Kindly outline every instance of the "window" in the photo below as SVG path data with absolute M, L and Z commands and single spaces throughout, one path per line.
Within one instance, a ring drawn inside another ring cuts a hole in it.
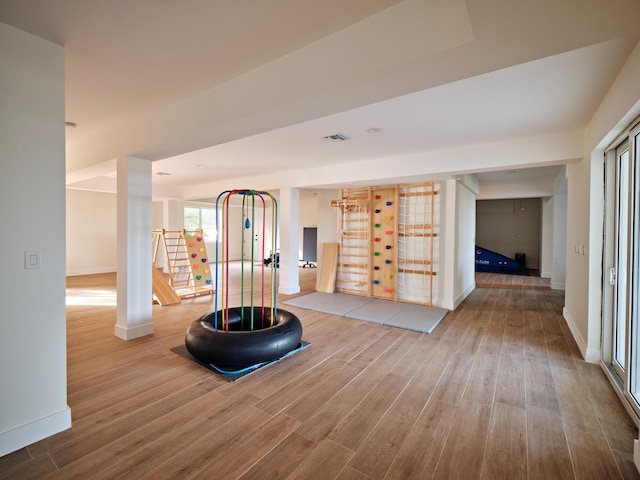
M 184 226 L 185 230 L 202 229 L 204 238 L 210 242 L 215 241 L 216 235 L 216 222 L 215 207 L 184 206 Z

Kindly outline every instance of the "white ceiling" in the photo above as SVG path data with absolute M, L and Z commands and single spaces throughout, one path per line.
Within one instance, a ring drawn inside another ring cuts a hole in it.
M 66 46 L 66 120 L 77 123 L 77 129 L 67 129 L 67 172 L 70 186 L 113 185 L 116 156 L 133 155 L 154 160 L 153 172 L 168 172 L 170 176 L 154 176 L 154 183 L 181 186 L 296 170 L 319 165 L 342 165 L 350 163 L 585 128 L 640 35 L 640 2 L 633 0 L 555 1 L 465 0 L 261 0 L 94 0 L 90 2 L 74 0 L 0 0 L 0 21 Z M 326 142 L 323 136 L 343 132 L 350 140 L 340 143 Z M 500 179 L 483 174 L 480 180 Z M 374 126 L 380 133 L 366 133 Z

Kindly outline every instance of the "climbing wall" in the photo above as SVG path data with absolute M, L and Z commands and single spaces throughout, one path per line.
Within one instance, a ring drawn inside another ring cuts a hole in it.
M 397 188 L 386 188 L 384 189 L 372 189 L 372 232 L 373 240 L 371 244 L 372 276 L 371 296 L 378 298 L 397 300 L 397 294 L 396 282 L 397 278 Z
M 370 224 L 369 203 L 370 189 L 364 189 L 351 189 L 342 191 L 342 198 L 332 202 L 332 206 L 336 209 L 337 217 L 336 235 L 339 241 L 336 277 L 336 291 L 343 293 L 370 296 L 370 283 L 369 279 L 370 269 Z
M 434 282 L 436 259 L 438 254 L 437 235 L 437 225 L 439 221 L 439 206 L 437 186 L 432 182 L 424 184 L 342 190 L 340 200 L 332 201 L 332 206 L 337 210 L 339 250 L 335 291 L 403 302 L 431 305 L 434 297 L 437 293 Z
M 200 287 L 211 288 L 212 282 L 212 278 L 204 239 L 200 230 L 189 235 L 189 232 L 186 233 L 185 240 L 189 262 L 191 266 L 193 280 L 193 284 L 196 288 Z

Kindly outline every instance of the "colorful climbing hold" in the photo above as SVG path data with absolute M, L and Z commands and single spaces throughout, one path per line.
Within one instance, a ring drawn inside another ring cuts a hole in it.
M 201 261 L 202 263 L 206 263 L 207 261 L 207 259 L 206 258 L 202 258 Z
M 205 274 L 210 272 L 210 271 L 207 267 L 204 271 Z
M 374 256 L 379 256 L 380 254 L 380 252 L 374 252 Z
M 387 206 L 391 206 L 392 204 L 392 202 L 391 201 L 387 201 L 386 204 Z
M 380 282 L 378 280 L 374 280 L 373 284 L 374 283 L 376 285 L 378 285 Z
M 197 242 L 201 242 L 202 241 L 202 237 L 197 236 L 199 237 L 196 238 Z
M 377 214 L 381 212 L 381 210 L 379 209 L 375 209 L 375 213 Z
M 194 247 L 194 243 L 192 242 L 191 242 L 188 244 L 189 248 L 193 248 Z
M 379 228 L 381 225 L 378 223 L 377 222 L 374 226 L 376 227 L 374 228 Z
M 248 229 L 250 228 L 250 222 L 249 218 L 246 218 L 245 223 L 245 228 Z
M 193 267 L 193 269 L 198 269 L 199 267 L 199 265 L 198 264 L 194 264 Z
M 192 254 L 191 255 L 192 258 L 196 258 L 197 256 L 198 255 L 194 253 Z
M 376 194 L 375 197 L 375 199 L 379 199 L 382 197 L 378 194 Z
M 393 291 L 389 288 L 386 288 L 384 289 L 385 293 L 390 293 Z
M 385 274 L 384 277 L 385 279 L 389 279 L 393 277 L 392 276 L 391 274 Z
M 204 247 L 200 247 L 199 250 L 200 252 L 204 252 L 205 250 L 205 248 Z
M 207 279 L 205 283 L 208 285 L 210 285 L 212 283 L 211 279 Z
M 387 230 L 384 232 L 388 235 L 390 235 L 394 232 L 391 230 Z
M 378 270 L 381 268 L 378 266 L 374 266 L 374 270 Z
M 201 280 L 202 278 L 202 276 L 198 275 L 196 276 L 196 280 Z
M 376 237 L 374 239 L 375 242 L 379 242 L 380 240 L 380 238 Z
M 391 264 L 392 262 L 392 261 L 388 259 L 386 260 L 385 261 L 386 264 Z
M 384 247 L 388 250 L 389 250 L 393 247 L 391 245 L 387 245 Z
M 391 215 L 385 217 L 387 221 L 391 221 L 393 218 L 393 216 L 389 216 Z

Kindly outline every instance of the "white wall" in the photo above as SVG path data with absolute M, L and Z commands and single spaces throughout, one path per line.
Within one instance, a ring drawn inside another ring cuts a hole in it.
M 4 232 L 0 257 L 4 280 L 0 295 L 0 456 L 70 427 L 71 417 L 67 404 L 66 379 L 65 246 L 65 162 L 64 49 L 54 44 L 0 23 L 0 130 L 2 137 L 0 144 L 0 221 Z M 40 251 L 41 265 L 40 269 L 25 269 L 25 250 Z
M 117 268 L 117 225 L 116 194 L 67 189 L 66 194 L 67 203 L 66 208 L 66 272 L 68 276 L 114 272 Z
M 453 293 L 454 307 L 458 306 L 471 292 L 475 287 L 475 235 L 476 201 L 479 186 L 470 178 L 466 177 L 456 182 L 456 224 L 455 247 L 455 279 Z
M 632 119 L 640 114 L 640 42 L 635 47 L 586 129 L 583 160 L 577 164 L 567 166 L 568 185 L 567 202 L 567 239 L 566 286 L 564 315 L 583 355 L 587 360 L 596 362 L 600 360 L 602 274 L 603 202 L 602 174 L 605 148 L 628 124 Z M 579 252 L 575 253 L 575 245 L 579 245 Z
M 553 237 L 554 233 L 553 228 L 553 216 L 554 202 L 553 197 L 542 198 L 541 225 L 540 267 L 540 276 L 543 278 L 550 278 L 552 274 L 553 262 Z

